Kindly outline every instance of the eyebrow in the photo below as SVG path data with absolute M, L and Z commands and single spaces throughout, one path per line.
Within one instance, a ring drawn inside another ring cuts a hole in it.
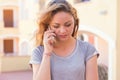
M 71 23 L 73 21 L 69 20 L 71 21 L 64 22 L 67 23 Z
M 65 24 L 73 21 L 71 20 L 67 21 L 63 24 Z M 54 24 L 59 25 L 59 23 L 51 23 Z

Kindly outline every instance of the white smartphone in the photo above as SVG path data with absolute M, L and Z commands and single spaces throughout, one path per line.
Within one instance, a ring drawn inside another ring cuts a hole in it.
M 51 36 L 51 40 L 52 38 L 54 45 L 56 42 L 56 36 Z M 51 30 L 50 26 L 49 29 L 50 30 Z M 56 35 L 54 31 L 53 33 Z

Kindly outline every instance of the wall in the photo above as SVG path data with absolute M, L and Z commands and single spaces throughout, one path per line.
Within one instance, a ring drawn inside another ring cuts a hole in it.
M 5 72 L 14 71 L 29 70 L 30 70 L 29 61 L 30 57 L 28 56 L 10 56 L 12 57 L 4 56 L 6 57 L 2 56 L 0 59 L 1 63 L 0 61 L 1 65 L 0 67 L 1 67 L 0 71 L 1 69 L 1 72 Z M 8 63 L 8 61 L 9 61 L 9 62 Z
M 98 50 L 100 54 L 99 58 L 98 59 L 98 60 L 100 64 L 104 64 L 109 67 L 108 60 L 109 54 L 108 47 L 109 49 L 108 43 L 109 42 L 107 42 L 103 39 L 99 37 L 98 36 L 97 43 L 98 41 L 97 46 Z
M 116 76 L 116 80 L 120 80 L 120 68 L 119 70 L 120 66 L 120 34 L 119 36 L 120 32 L 120 0 L 117 0 L 117 11 L 118 9 L 117 16 L 117 39 L 116 37 L 117 43 L 116 42 L 117 48 L 117 56 L 116 54 L 117 58 L 117 61 L 116 66 L 117 64 L 116 69 L 117 69 L 116 72 L 117 72 Z

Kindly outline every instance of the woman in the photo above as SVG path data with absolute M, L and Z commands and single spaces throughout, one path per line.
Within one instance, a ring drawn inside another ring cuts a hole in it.
M 33 80 L 98 80 L 97 60 L 97 56 L 98 54 L 95 48 L 90 44 L 86 42 L 81 41 L 77 39 L 76 38 L 76 34 L 78 30 L 79 22 L 77 14 L 76 9 L 71 6 L 67 1 L 61 0 L 56 0 L 50 2 L 47 7 L 43 14 L 41 15 L 39 23 L 39 27 L 38 32 L 36 38 L 36 42 L 38 46 L 33 50 L 33 53 L 31 57 L 30 64 L 32 64 L 33 72 Z

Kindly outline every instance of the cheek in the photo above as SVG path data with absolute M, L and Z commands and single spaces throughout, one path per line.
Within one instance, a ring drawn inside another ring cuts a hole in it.
M 74 27 L 72 27 L 69 29 L 69 33 L 72 34 L 74 29 Z
M 56 31 L 54 32 L 56 36 L 59 35 L 59 31 L 58 30 L 54 30 Z
M 66 28 L 65 34 L 66 33 L 72 35 L 74 28 L 75 27 L 70 26 L 72 27 Z M 54 29 L 56 35 L 59 35 L 60 34 L 60 30 L 58 29 Z

